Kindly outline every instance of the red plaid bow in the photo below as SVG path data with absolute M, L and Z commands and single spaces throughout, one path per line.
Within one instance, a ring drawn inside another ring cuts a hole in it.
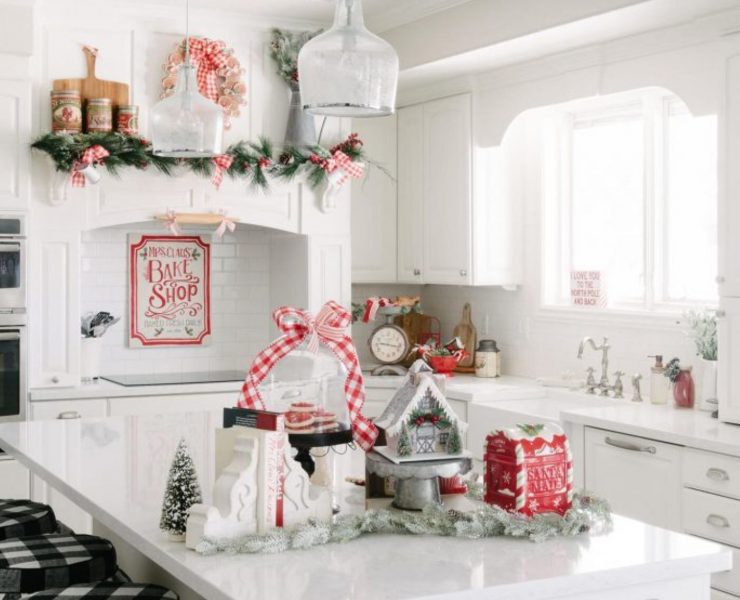
M 328 301 L 315 318 L 305 311 L 289 307 L 280 307 L 273 312 L 273 319 L 283 335 L 258 354 L 251 366 L 241 392 L 237 406 L 245 408 L 265 408 L 259 392 L 259 386 L 277 362 L 297 347 L 309 336 L 308 349 L 314 351 L 318 350 L 319 343 L 323 342 L 348 370 L 344 389 L 355 442 L 365 451 L 371 450 L 379 432 L 374 424 L 360 413 L 365 400 L 364 382 L 356 352 L 351 337 L 345 333 L 351 322 L 351 316 L 346 310 L 334 301 Z
M 366 300 L 365 308 L 363 313 L 362 322 L 367 323 L 371 321 L 374 321 L 378 310 L 383 307 L 394 304 L 391 299 L 383 297 L 371 297 Z
M 224 174 L 229 168 L 233 162 L 233 156 L 226 154 L 222 154 L 212 158 L 212 163 L 214 164 L 215 168 L 213 175 L 211 179 L 211 182 L 218 190 L 223 180 Z
M 217 72 L 219 68 L 226 66 L 228 56 L 224 53 L 225 43 L 221 41 L 216 41 L 205 38 L 194 38 L 190 37 L 190 54 L 193 61 L 197 63 L 197 76 L 198 88 L 201 94 L 214 102 L 218 102 L 218 93 Z
M 73 165 L 71 175 L 71 182 L 73 187 L 84 187 L 86 180 L 84 174 L 80 171 L 91 165 L 98 164 L 102 164 L 103 159 L 109 156 L 109 152 L 100 145 L 96 144 L 87 148 L 83 153 L 80 161 L 76 161 Z
M 331 158 L 326 161 L 325 171 L 330 175 L 336 172 L 336 176 L 330 177 L 330 183 L 335 187 L 340 187 L 351 177 L 357 179 L 362 177 L 364 170 L 364 165 L 361 163 L 353 162 L 350 157 L 340 150 L 336 150 L 333 154 Z

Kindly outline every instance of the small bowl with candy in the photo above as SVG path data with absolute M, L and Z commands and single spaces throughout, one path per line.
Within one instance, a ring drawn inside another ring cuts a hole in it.
M 417 348 L 420 356 L 431 366 L 435 373 L 451 376 L 459 363 L 468 353 L 465 351 L 464 346 L 459 338 L 454 338 L 443 346 L 438 347 L 428 346 L 421 346 Z

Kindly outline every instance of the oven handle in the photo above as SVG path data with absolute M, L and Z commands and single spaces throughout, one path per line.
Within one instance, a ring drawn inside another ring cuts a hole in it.
M 21 247 L 21 243 L 14 243 L 0 242 L 0 252 L 15 251 L 20 253 Z
M 21 339 L 20 333 L 16 331 L 11 331 L 9 332 L 0 332 L 0 341 L 17 341 Z

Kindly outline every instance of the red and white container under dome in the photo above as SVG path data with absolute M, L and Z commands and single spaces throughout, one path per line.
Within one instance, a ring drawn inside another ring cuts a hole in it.
M 507 510 L 515 511 L 528 515 L 551 512 L 562 515 L 570 508 L 573 495 L 573 462 L 567 436 L 557 424 L 550 423 L 543 425 L 524 425 L 496 431 L 487 436 L 485 452 L 485 501 Z

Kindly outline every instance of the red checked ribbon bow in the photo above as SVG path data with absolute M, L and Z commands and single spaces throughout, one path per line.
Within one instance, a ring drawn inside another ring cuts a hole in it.
M 197 75 L 198 88 L 201 94 L 214 102 L 218 102 L 218 93 L 217 70 L 227 65 L 228 56 L 224 53 L 225 43 L 221 41 L 216 41 L 205 38 L 194 38 L 190 37 L 190 54 L 193 61 L 197 63 Z
M 219 189 L 224 177 L 225 172 L 229 169 L 234 160 L 233 156 L 226 154 L 221 154 L 212 158 L 212 162 L 215 168 L 210 182 L 218 189 Z
M 362 163 L 354 162 L 345 153 L 340 150 L 336 150 L 333 154 L 331 158 L 326 161 L 325 169 L 329 176 L 329 181 L 330 185 L 337 188 L 342 186 L 350 177 L 357 179 L 361 178 L 364 172 L 364 166 Z
M 96 144 L 87 148 L 83 153 L 80 161 L 76 161 L 73 165 L 71 175 L 71 182 L 73 187 L 84 187 L 86 180 L 84 174 L 80 171 L 91 165 L 98 164 L 102 164 L 103 159 L 109 156 L 109 152 L 100 145 Z
M 345 333 L 351 322 L 351 316 L 344 308 L 334 301 L 329 301 L 321 309 L 315 318 L 305 311 L 289 307 L 280 307 L 273 312 L 273 319 L 283 335 L 258 354 L 251 366 L 242 389 L 237 406 L 244 408 L 265 409 L 259 391 L 259 386 L 278 361 L 296 348 L 308 337 L 308 349 L 314 352 L 318 350 L 320 343 L 324 343 L 347 369 L 347 374 L 344 387 L 349 416 L 352 426 L 354 440 L 363 450 L 368 451 L 372 448 L 378 435 L 376 426 L 360 413 L 365 400 L 364 382 L 356 352 L 351 337 Z
M 393 301 L 388 298 L 382 297 L 371 297 L 367 299 L 362 319 L 363 324 L 372 321 L 374 321 L 378 310 L 383 307 L 388 306 L 393 304 Z

